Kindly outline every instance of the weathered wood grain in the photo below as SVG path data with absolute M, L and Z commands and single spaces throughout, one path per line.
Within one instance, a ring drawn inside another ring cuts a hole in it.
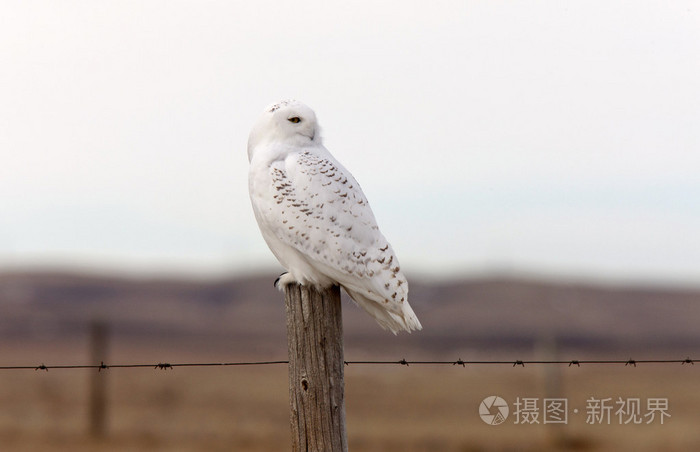
M 345 427 L 344 390 L 344 368 L 342 322 L 342 316 L 339 287 L 335 286 L 320 292 L 312 287 L 292 284 L 285 287 L 285 294 L 289 359 L 290 419 L 292 434 L 293 451 L 297 452 L 316 451 L 321 452 L 334 451 L 347 451 L 347 439 Z

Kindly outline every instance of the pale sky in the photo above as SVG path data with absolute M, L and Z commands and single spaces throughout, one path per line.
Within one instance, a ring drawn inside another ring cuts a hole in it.
M 278 265 L 259 234 L 248 199 L 246 141 L 250 129 L 265 105 L 286 98 L 300 99 L 316 111 L 327 147 L 357 178 L 407 274 L 435 276 L 505 272 L 623 281 L 700 282 L 700 5 L 694 1 L 624 2 L 523 1 L 377 2 L 25 1 L 4 1 L 0 17 L 0 269 L 47 267 L 68 270 L 124 271 L 138 276 L 174 271 L 199 275 L 230 275 L 242 270 L 273 269 Z

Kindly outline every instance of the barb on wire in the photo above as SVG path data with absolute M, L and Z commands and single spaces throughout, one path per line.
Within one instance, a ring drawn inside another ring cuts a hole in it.
M 541 360 L 475 361 L 465 361 L 460 358 L 456 360 L 410 361 L 405 359 L 388 361 L 379 360 L 359 361 L 344 361 L 344 365 L 400 365 L 404 366 L 415 365 L 458 365 L 464 367 L 471 365 L 509 365 L 513 367 L 529 365 L 568 365 L 568 367 L 593 364 L 608 365 L 622 365 L 636 368 L 638 364 L 694 364 L 697 360 L 687 357 L 683 359 L 658 359 L 636 360 L 631 358 L 626 360 L 551 360 L 545 361 Z M 51 369 L 95 369 L 99 371 L 117 368 L 150 368 L 163 370 L 172 369 L 177 367 L 248 366 L 271 365 L 288 364 L 289 360 L 278 360 L 276 361 L 251 361 L 229 362 L 194 362 L 172 363 L 165 362 L 151 363 L 107 364 L 102 361 L 98 364 L 92 365 L 47 365 L 43 363 L 39 365 L 9 366 L 0 366 L 0 370 L 42 370 L 47 371 Z

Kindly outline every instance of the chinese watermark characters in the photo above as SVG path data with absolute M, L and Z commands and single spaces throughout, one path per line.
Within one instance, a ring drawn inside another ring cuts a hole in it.
M 582 411 L 575 407 L 571 412 L 574 416 L 580 414 L 585 416 L 585 423 L 591 425 L 604 425 L 651 424 L 655 423 L 663 425 L 665 420 L 670 417 L 668 398 L 637 398 L 609 397 L 605 398 L 589 397 L 586 401 L 585 407 Z M 568 424 L 570 417 L 568 398 L 557 398 L 517 397 L 513 404 L 512 416 L 514 424 Z M 478 411 L 484 422 L 491 425 L 498 425 L 504 423 L 510 412 L 508 403 L 502 398 L 497 396 L 489 396 L 482 401 Z

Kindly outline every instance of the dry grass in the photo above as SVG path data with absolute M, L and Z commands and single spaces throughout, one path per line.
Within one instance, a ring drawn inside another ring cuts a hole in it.
M 700 419 L 699 366 L 590 367 L 561 368 L 562 394 L 569 398 L 570 410 L 577 406 L 583 413 L 587 397 L 669 397 L 671 418 L 662 425 L 610 425 L 592 426 L 585 423 L 585 414 L 571 415 L 568 426 L 538 425 L 514 425 L 512 417 L 500 426 L 485 425 L 477 414 L 479 402 L 488 395 L 499 395 L 511 402 L 517 397 L 545 397 L 543 367 L 404 367 L 350 366 L 346 372 L 346 403 L 350 450 L 368 451 L 612 450 L 699 450 L 700 432 L 696 427 Z M 87 434 L 87 390 L 91 372 L 82 370 L 16 371 L 0 373 L 0 442 L 2 450 L 23 451 L 45 450 L 60 451 L 168 450 L 183 451 L 211 450 L 276 451 L 289 449 L 286 369 L 285 365 L 251 368 L 179 368 L 174 370 L 112 369 L 104 372 L 109 393 L 109 432 L 103 440 L 91 439 Z
M 356 451 L 391 451 L 610 450 L 700 450 L 700 365 L 667 365 L 559 367 L 560 395 L 570 399 L 569 425 L 514 425 L 512 416 L 502 426 L 485 425 L 478 416 L 478 404 L 488 395 L 498 395 L 512 403 L 516 397 L 544 397 L 552 392 L 544 386 L 557 374 L 543 374 L 547 366 L 510 367 L 450 366 L 351 366 L 346 369 L 346 407 L 350 449 Z M 426 329 L 419 334 L 388 336 L 353 305 L 343 309 L 347 359 L 523 359 L 556 357 L 595 358 L 695 358 L 700 342 L 696 321 L 700 312 L 700 292 L 642 288 L 598 287 L 509 280 L 474 280 L 430 284 L 412 283 L 412 301 Z M 83 364 L 89 361 L 89 324 L 93 318 L 110 319 L 110 349 L 104 358 L 107 363 L 220 361 L 283 359 L 286 355 L 284 312 L 280 294 L 271 286 L 270 276 L 205 282 L 170 280 L 134 281 L 111 278 L 44 274 L 0 274 L 0 364 Z M 98 374 L 107 382 L 109 401 L 109 429 L 103 440 L 88 436 L 88 385 L 95 370 L 0 371 L 0 451 L 218 451 L 289 451 L 288 393 L 286 365 L 251 368 L 110 369 Z M 588 425 L 585 421 L 586 398 L 668 397 L 672 417 L 663 425 Z M 576 406 L 582 414 L 570 413 Z

